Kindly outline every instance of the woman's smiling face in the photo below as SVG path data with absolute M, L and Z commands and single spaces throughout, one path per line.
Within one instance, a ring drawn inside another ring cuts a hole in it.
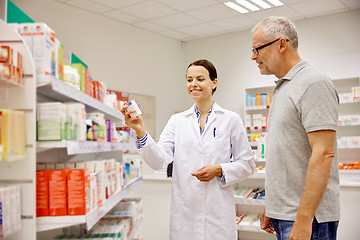
M 212 98 L 212 92 L 215 87 L 216 87 L 217 83 L 217 79 L 216 79 L 212 81 L 210 78 L 208 70 L 202 66 L 198 66 L 194 65 L 188 68 L 187 73 L 187 90 L 189 94 L 195 101 L 204 100 L 210 98 Z

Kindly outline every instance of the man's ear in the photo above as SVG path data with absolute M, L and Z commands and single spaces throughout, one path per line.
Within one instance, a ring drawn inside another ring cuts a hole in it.
M 283 53 L 288 47 L 288 41 L 284 38 L 280 38 L 279 43 L 280 48 L 280 52 Z

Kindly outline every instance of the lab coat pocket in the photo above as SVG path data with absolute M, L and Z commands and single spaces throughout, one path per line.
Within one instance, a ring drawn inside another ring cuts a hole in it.
M 171 205 L 171 209 L 170 224 L 171 232 L 177 232 L 181 230 L 184 221 L 183 214 L 184 203 L 182 195 L 180 191 L 174 191 L 172 195 Z
M 221 163 L 228 162 L 227 156 L 230 156 L 230 136 L 228 131 L 214 129 L 212 143 L 211 150 L 212 154 L 215 159 L 215 164 L 217 163 Z

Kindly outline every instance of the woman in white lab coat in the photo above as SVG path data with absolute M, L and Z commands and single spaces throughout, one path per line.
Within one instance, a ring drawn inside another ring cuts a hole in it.
M 160 140 L 156 143 L 151 136 L 147 133 L 141 116 L 131 118 L 126 106 L 122 108 L 126 123 L 137 132 L 139 152 L 144 159 L 154 170 L 166 168 L 169 163 L 173 162 L 171 207 L 170 228 L 170 240 L 237 240 L 237 233 L 235 219 L 235 205 L 233 189 L 233 184 L 244 179 L 253 173 L 255 168 L 252 151 L 247 139 L 245 128 L 238 114 L 222 108 L 214 102 L 212 96 L 216 89 L 218 80 L 216 70 L 212 63 L 203 59 L 193 62 L 188 66 L 186 75 L 187 79 L 186 87 L 190 96 L 196 103 L 186 111 L 173 115 L 169 120 L 161 135 Z

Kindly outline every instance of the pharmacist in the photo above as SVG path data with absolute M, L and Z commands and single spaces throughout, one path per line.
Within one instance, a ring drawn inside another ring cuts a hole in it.
M 216 240 L 220 239 L 237 240 L 237 232 L 235 224 L 235 205 L 233 189 L 233 184 L 244 179 L 254 172 L 255 166 L 252 153 L 243 124 L 238 114 L 222 108 L 213 101 L 213 95 L 217 86 L 217 72 L 212 63 L 203 59 L 191 63 L 187 69 L 187 81 L 186 85 L 188 93 L 195 103 L 191 108 L 184 112 L 173 115 L 168 122 L 160 136 L 160 140 L 156 143 L 146 130 L 141 116 L 131 117 L 136 111 L 127 110 L 127 105 L 120 110 L 124 113 L 126 124 L 135 130 L 138 138 L 138 146 L 140 154 L 151 168 L 156 170 L 166 168 L 173 160 L 173 171 L 170 228 L 170 240 Z

